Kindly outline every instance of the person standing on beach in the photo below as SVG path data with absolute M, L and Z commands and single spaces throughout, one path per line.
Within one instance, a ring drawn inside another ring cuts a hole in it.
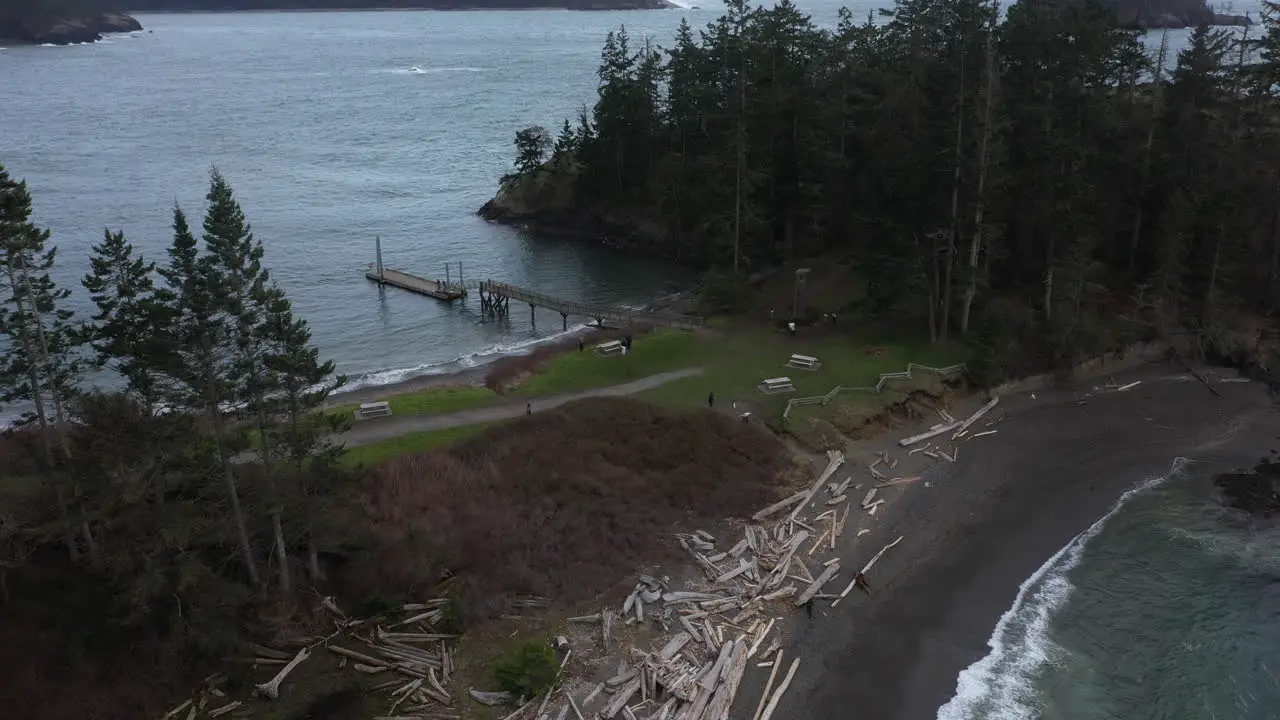
M 714 407 L 714 399 L 715 401 L 714 391 L 710 391 L 708 395 L 707 400 L 709 409 Z
M 578 349 L 580 353 L 584 350 L 585 346 L 584 340 L 580 337 L 578 340 Z
M 526 415 L 531 415 L 532 413 L 531 402 L 527 402 L 526 407 Z
M 871 593 L 871 589 L 864 573 L 859 571 L 855 576 L 854 581 L 856 587 L 868 595 Z

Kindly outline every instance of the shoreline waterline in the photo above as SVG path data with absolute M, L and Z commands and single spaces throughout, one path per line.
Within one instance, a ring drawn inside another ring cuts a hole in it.
M 1090 543 L 1096 539 L 1110 521 L 1136 497 L 1177 477 L 1191 460 L 1177 456 L 1166 474 L 1140 482 L 1122 494 L 1109 511 L 1076 536 L 1053 555 L 1020 585 L 1014 603 L 1000 618 L 987 644 L 991 652 L 959 673 L 954 696 L 937 711 L 936 720 L 1022 720 L 1035 715 L 1033 675 L 1039 668 L 1053 661 L 1051 642 L 1048 637 L 1050 625 L 1075 588 L 1066 576 L 1080 564 Z
M 864 539 L 852 540 L 855 563 L 900 536 L 904 539 L 877 564 L 870 580 L 875 592 L 825 611 L 821 619 L 796 621 L 794 630 L 809 672 L 798 675 L 787 695 L 794 699 L 788 717 L 823 719 L 844 717 L 852 706 L 860 715 L 885 720 L 948 720 L 940 711 L 956 697 L 960 674 L 992 653 L 993 630 L 1014 605 L 1024 585 L 1056 555 L 1112 511 L 1137 478 L 1170 474 L 1170 458 L 1181 457 L 1197 462 L 1196 473 L 1253 463 L 1259 448 L 1267 448 L 1278 413 L 1257 383 L 1217 382 L 1218 399 L 1197 383 L 1175 382 L 1177 370 L 1158 362 L 1115 374 L 1116 383 L 1143 382 L 1126 393 L 1103 389 L 1104 368 L 1096 378 L 1075 381 L 1066 386 L 1003 396 L 995 434 L 964 444 L 958 462 L 933 465 L 919 482 L 893 489 Z M 871 458 L 884 448 L 899 456 L 896 437 L 910 434 L 911 428 L 898 428 L 893 437 L 869 440 L 845 455 Z M 950 411 L 959 418 L 981 402 L 973 397 Z

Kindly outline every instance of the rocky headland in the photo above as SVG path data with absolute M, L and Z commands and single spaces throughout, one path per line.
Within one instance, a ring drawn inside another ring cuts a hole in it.
M 0 0 L 0 39 L 10 42 L 63 45 L 96 42 L 106 34 L 141 30 L 142 26 L 136 19 L 122 12 L 104 8 L 92 1 L 78 2 L 71 0 Z

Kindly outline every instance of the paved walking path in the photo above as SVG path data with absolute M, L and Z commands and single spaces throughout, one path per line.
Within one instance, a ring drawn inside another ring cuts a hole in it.
M 624 384 L 576 392 L 529 398 L 518 398 L 499 404 L 444 414 L 395 416 L 357 422 L 353 428 L 334 437 L 336 441 L 352 447 L 370 444 L 412 433 L 480 424 L 518 417 L 526 412 L 526 402 L 531 403 L 535 413 L 588 397 L 606 397 L 630 395 L 652 389 L 673 381 L 702 374 L 702 368 L 691 368 L 654 375 Z

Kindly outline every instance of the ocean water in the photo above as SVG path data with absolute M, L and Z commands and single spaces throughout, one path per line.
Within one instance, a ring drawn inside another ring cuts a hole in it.
M 563 118 L 594 102 L 600 49 L 606 32 L 625 24 L 634 39 L 668 43 L 682 18 L 699 28 L 722 13 L 719 2 L 685 0 L 683 9 L 630 12 L 509 11 L 168 14 L 138 16 L 146 30 L 79 47 L 5 47 L 0 61 L 0 164 L 32 186 L 36 222 L 51 229 L 61 253 L 57 279 L 76 290 L 74 309 L 88 311 L 78 280 L 87 271 L 89 246 L 101 239 L 103 228 L 122 229 L 143 253 L 158 258 L 168 244 L 171 209 L 176 201 L 198 220 L 210 166 L 216 165 L 232 183 L 266 251 L 268 265 L 313 329 L 315 342 L 357 386 L 394 382 L 413 375 L 446 372 L 524 350 L 561 332 L 560 317 L 514 312 L 507 322 L 482 323 L 475 298 L 455 307 L 371 284 L 362 275 L 374 256 L 374 236 L 382 236 L 386 265 L 431 277 L 443 275 L 446 263 L 462 262 L 464 278 L 491 277 L 578 302 L 637 305 L 691 281 L 688 273 L 653 259 L 533 235 L 517 229 L 487 224 L 474 215 L 512 165 L 514 131 L 538 123 L 556 132 Z M 887 0 L 796 0 L 820 25 L 832 26 L 843 4 L 859 18 L 892 4 Z M 1175 49 L 1187 33 L 1171 33 Z
M 959 675 L 956 696 L 938 711 L 938 720 L 1141 720 L 1263 720 L 1280 717 L 1280 525 L 1251 519 L 1216 503 L 1209 473 L 1179 458 L 1166 477 L 1148 480 L 1124 495 L 1111 512 L 1075 538 L 1023 584 L 1013 607 L 1003 616 L 990 641 L 991 652 Z

